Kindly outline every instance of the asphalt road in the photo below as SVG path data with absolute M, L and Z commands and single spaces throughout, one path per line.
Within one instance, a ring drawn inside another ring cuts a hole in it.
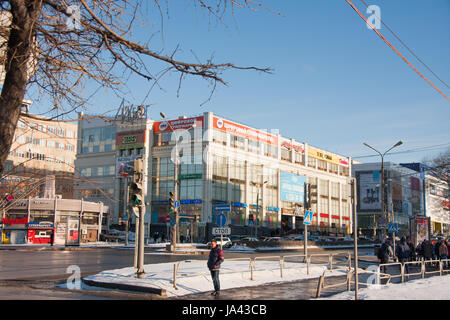
M 133 265 L 134 249 L 94 249 L 74 251 L 58 251 L 17 249 L 17 250 L 0 250 L 0 299 L 20 300 L 25 299 L 43 299 L 47 300 L 56 299 L 88 300 L 103 299 L 148 299 L 153 300 L 166 299 L 156 295 L 107 290 L 95 288 L 88 288 L 91 290 L 69 290 L 56 285 L 65 282 L 71 274 L 68 270 L 69 266 L 77 265 L 80 269 L 82 277 L 106 270 L 128 267 Z M 218 299 L 242 300 L 251 299 L 308 299 L 314 296 L 317 285 L 317 279 L 301 281 L 263 286 L 224 290 Z M 146 250 L 145 259 L 145 264 L 151 264 L 195 259 L 206 260 L 208 255 L 179 255 L 155 253 Z M 204 300 L 213 298 L 207 293 L 182 297 L 177 299 L 193 299 Z M 225 252 L 228 258 L 248 257 L 256 254 Z M 269 253 L 258 253 L 257 256 L 279 255 L 280 253 L 267 252 Z M 359 253 L 370 252 L 373 250 L 364 249 Z M 326 263 L 328 258 L 324 256 L 322 262 Z M 338 250 L 343 253 L 349 250 Z M 285 252 L 281 254 L 290 254 Z

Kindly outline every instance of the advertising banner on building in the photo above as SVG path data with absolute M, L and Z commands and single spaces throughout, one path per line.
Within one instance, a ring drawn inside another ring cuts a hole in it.
M 361 210 L 381 210 L 381 205 L 380 201 L 381 197 L 380 190 L 380 183 L 381 179 L 378 171 L 373 171 L 364 173 L 362 172 L 358 173 L 359 181 L 359 194 L 358 205 Z
M 392 187 L 392 199 L 397 200 L 402 200 L 402 186 L 397 184 L 393 184 Z
M 217 117 L 213 117 L 213 128 L 218 130 L 249 139 L 251 140 L 258 141 L 273 145 L 278 145 L 278 136 L 271 134 L 261 130 L 258 130 L 242 125 Z
M 415 246 L 416 246 L 424 241 L 422 240 L 430 240 L 430 229 L 431 227 L 430 222 L 430 218 L 428 217 L 416 217 L 410 219 L 410 225 L 411 239 L 413 242 Z
M 116 160 L 116 178 L 124 178 L 128 177 L 133 170 L 134 168 L 134 159 L 141 158 L 142 158 L 142 155 L 134 155 L 136 156 L 118 157 Z
M 308 156 L 314 158 L 335 164 L 337 164 L 347 166 L 349 165 L 348 160 L 346 157 L 339 156 L 335 154 L 329 153 L 319 149 L 309 146 L 308 147 Z
M 199 117 L 188 118 L 184 119 L 179 119 L 159 122 L 155 122 L 153 125 L 153 130 L 155 133 L 168 132 L 175 130 L 183 129 L 186 130 L 193 128 L 195 125 L 195 128 L 203 128 L 203 116 L 199 116 Z
M 144 148 L 145 146 L 145 130 L 142 130 L 138 131 L 116 132 L 116 150 L 127 149 L 133 149 Z
M 282 137 L 281 143 L 281 147 L 286 149 L 288 150 L 292 150 L 293 148 L 296 152 L 301 153 L 305 153 L 305 148 L 304 144 L 295 142 L 292 144 L 290 140 L 284 139 Z
M 300 175 L 294 174 L 287 172 L 281 171 L 280 182 L 280 193 L 282 201 L 287 201 L 300 203 L 304 203 L 304 185 L 306 181 L 306 177 Z

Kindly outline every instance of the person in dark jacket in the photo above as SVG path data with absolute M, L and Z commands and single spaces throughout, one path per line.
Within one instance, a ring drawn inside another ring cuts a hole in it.
M 54 231 L 52 228 L 50 236 L 50 243 L 52 247 L 54 243 Z
M 416 252 L 414 246 L 414 245 L 410 239 L 407 243 L 409 247 L 410 253 L 409 257 L 409 261 L 416 261 Z
M 447 259 L 448 255 L 448 251 L 446 243 L 444 241 L 440 241 L 439 247 L 438 250 L 439 254 L 439 258 L 440 260 L 444 260 Z M 443 263 L 443 267 L 445 268 L 447 267 L 447 263 L 445 260 Z
M 397 245 L 396 252 L 398 259 L 399 262 L 403 264 L 408 261 L 410 254 L 410 250 L 409 246 L 406 242 L 406 238 L 404 235 L 401 239 L 400 243 Z M 406 263 L 405 268 L 407 274 L 408 272 L 408 266 Z
M 221 247 L 217 245 L 217 243 L 215 239 L 214 238 L 211 242 L 211 248 L 207 264 L 207 266 L 210 271 L 214 286 L 214 292 L 211 293 L 211 295 L 218 296 L 220 291 L 220 289 L 219 272 L 221 263 L 224 261 L 224 257 L 223 252 Z
M 422 247 L 423 254 L 424 260 L 432 260 L 433 256 L 433 246 L 431 242 L 425 239 L 423 242 Z
M 389 262 L 389 257 L 394 255 L 393 254 L 392 248 L 391 246 L 388 238 L 385 239 L 385 240 L 378 251 L 378 255 L 377 255 L 380 260 L 380 264 L 385 264 Z M 383 266 L 380 272 L 387 273 L 387 267 L 385 266 Z

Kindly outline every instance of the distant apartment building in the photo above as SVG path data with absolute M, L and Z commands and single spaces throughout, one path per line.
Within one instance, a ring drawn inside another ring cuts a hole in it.
M 380 236 L 389 222 L 398 223 L 399 229 L 398 235 L 410 236 L 411 227 L 411 218 L 430 217 L 430 235 L 449 235 L 450 219 L 450 212 L 448 186 L 448 182 L 443 180 L 431 173 L 431 168 L 418 163 L 396 164 L 389 162 L 384 162 L 385 174 L 385 199 L 387 218 L 383 217 L 381 207 L 381 162 L 376 163 L 352 164 L 352 175 L 357 179 L 357 197 L 358 227 L 360 232 L 368 236 Z
M 229 204 L 231 210 L 225 214 L 234 234 L 251 234 L 257 221 L 259 233 L 303 231 L 303 196 L 299 197 L 298 191 L 302 190 L 305 182 L 312 185 L 312 199 L 311 210 L 315 213 L 309 231 L 344 235 L 351 232 L 351 205 L 349 187 L 350 183 L 351 159 L 282 136 L 276 131 L 259 130 L 224 118 L 207 111 L 198 116 L 190 117 L 183 116 L 166 121 L 143 119 L 138 121 L 120 122 L 112 118 L 80 120 L 78 127 L 79 140 L 76 167 L 82 178 L 77 188 L 78 194 L 86 194 L 86 200 L 100 199 L 112 209 L 112 223 L 120 224 L 129 213 L 124 205 L 126 197 L 126 175 L 122 174 L 121 167 L 135 158 L 146 156 L 146 213 L 145 222 L 151 224 L 151 230 L 165 233 L 170 221 L 168 206 L 169 192 L 173 192 L 177 184 L 180 203 L 181 233 L 202 239 L 211 236 L 209 227 L 215 223 L 218 213 L 216 205 Z M 175 178 L 175 167 L 172 159 L 176 149 L 183 154 L 184 159 L 178 166 L 178 174 Z M 177 144 L 174 137 L 178 134 L 184 135 Z M 191 221 L 196 221 L 194 227 Z
M 437 173 L 432 167 L 419 163 L 402 163 L 401 165 L 417 172 L 420 173 L 420 183 L 425 191 L 422 197 L 424 204 L 423 216 L 430 218 L 430 229 L 432 235 L 450 235 L 450 197 L 448 176 Z
M 10 149 L 2 179 L 0 182 L 0 191 L 2 194 L 7 193 L 11 193 L 16 196 L 20 195 L 25 196 L 35 196 L 39 195 L 39 188 L 31 188 L 40 181 L 43 182 L 45 177 L 49 175 L 54 175 L 56 179 L 55 193 L 69 199 L 73 198 L 73 184 L 74 162 L 76 156 L 77 138 L 77 124 L 73 123 L 53 120 L 45 117 L 29 114 L 21 116 L 18 121 L 12 145 Z

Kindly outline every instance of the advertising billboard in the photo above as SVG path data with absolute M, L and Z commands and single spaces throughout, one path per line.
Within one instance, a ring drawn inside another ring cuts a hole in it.
M 194 126 L 197 128 L 203 128 L 203 116 L 199 116 L 199 117 L 188 118 L 184 119 L 179 119 L 159 122 L 155 122 L 153 125 L 153 130 L 155 133 L 168 132 L 181 129 L 186 130 L 193 128 Z
M 116 160 L 116 178 L 124 178 L 128 177 L 133 170 L 134 168 L 134 159 L 141 158 L 142 158 L 142 155 L 137 155 L 133 156 L 119 157 Z
M 217 117 L 213 117 L 213 128 L 218 130 L 252 140 L 262 142 L 273 145 L 278 145 L 278 136 L 270 134 L 262 130 L 258 130 L 242 125 Z
M 347 158 L 323 151 L 319 149 L 309 146 L 308 147 L 308 156 L 317 159 L 336 164 L 347 166 L 349 165 L 348 158 Z
M 360 172 L 358 175 L 359 179 L 359 199 L 358 203 L 360 210 L 381 210 L 381 192 L 380 183 L 381 181 L 379 171 L 373 171 L 371 172 Z
M 145 146 L 145 130 L 137 131 L 117 132 L 116 135 L 116 150 L 127 149 L 144 148 Z
M 304 186 L 306 181 L 306 177 L 299 175 L 281 171 L 280 184 L 280 193 L 282 201 L 287 201 L 300 203 L 304 203 Z

